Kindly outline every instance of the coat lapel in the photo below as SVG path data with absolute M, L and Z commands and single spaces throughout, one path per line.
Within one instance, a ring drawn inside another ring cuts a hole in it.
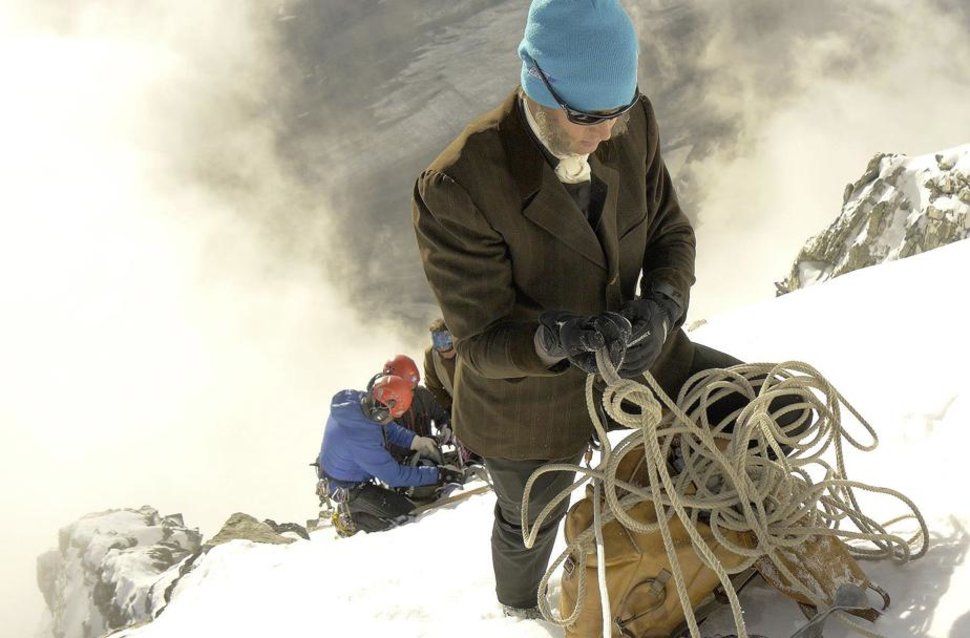
M 559 181 L 527 129 L 528 125 L 518 107 L 518 93 L 514 92 L 503 106 L 505 113 L 499 126 L 511 171 L 518 187 L 523 204 L 523 215 L 573 250 L 597 266 L 607 269 L 607 263 L 598 238 L 569 194 Z
M 599 240 L 575 202 L 556 177 L 551 168 L 546 165 L 543 175 L 543 184 L 532 201 L 522 210 L 525 217 L 542 227 L 557 239 L 599 267 L 606 269 L 607 265 Z
M 617 233 L 617 204 L 619 185 L 619 176 L 617 170 L 609 164 L 610 152 L 609 142 L 605 142 L 597 152 L 590 157 L 591 171 L 595 178 L 599 179 L 605 184 L 606 190 L 599 227 L 598 240 L 605 252 L 606 266 L 610 278 L 607 292 L 609 308 L 620 302 L 618 281 L 619 273 L 619 247 Z M 617 299 L 610 299 L 614 292 Z

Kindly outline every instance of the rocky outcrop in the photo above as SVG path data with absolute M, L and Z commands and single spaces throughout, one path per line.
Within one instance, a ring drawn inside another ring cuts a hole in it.
M 150 622 L 162 612 L 172 597 L 182 578 L 201 564 L 208 551 L 214 547 L 235 540 L 269 544 L 290 544 L 301 538 L 309 539 L 306 528 L 294 523 L 277 523 L 269 518 L 261 521 L 245 513 L 232 514 L 218 533 L 203 544 L 199 530 L 186 528 L 180 514 L 162 517 L 153 508 L 146 506 L 137 510 L 125 509 L 87 515 L 59 531 L 59 549 L 42 554 L 37 561 L 38 584 L 51 615 L 52 635 L 56 638 L 96 638 L 117 630 Z
M 288 544 L 295 541 L 294 537 L 283 536 L 283 527 L 268 519 L 262 522 L 247 514 L 238 512 L 231 515 L 220 531 L 205 544 L 210 547 L 234 540 L 242 539 L 260 543 L 279 544 Z M 303 537 L 308 538 L 305 531 L 300 528 Z
M 59 531 L 59 549 L 40 555 L 37 564 L 38 584 L 52 617 L 52 633 L 57 638 L 96 638 L 112 630 L 150 620 L 161 602 L 162 589 L 155 586 L 163 574 L 200 549 L 202 537 L 198 530 L 186 528 L 180 514 L 161 517 L 155 509 L 145 506 L 137 510 L 123 509 L 89 514 Z
M 214 547 L 235 540 L 243 540 L 256 543 L 275 544 L 289 544 L 296 541 L 298 537 L 309 540 L 308 532 L 304 527 L 291 523 L 278 524 L 269 518 L 261 522 L 247 514 L 238 512 L 232 514 L 217 534 L 207 541 L 196 551 L 179 565 L 177 569 L 171 569 L 160 577 L 155 584 L 154 591 L 161 592 L 160 600 L 153 606 L 152 615 L 154 617 L 161 613 L 172 598 L 182 579 L 199 566 L 207 553 Z
M 777 285 L 780 294 L 826 280 L 868 266 L 921 253 L 949 243 L 967 238 L 970 233 L 970 144 L 935 154 L 913 157 L 897 154 L 879 154 L 873 157 L 861 178 L 845 188 L 841 215 L 825 230 L 808 241 L 799 254 L 788 277 Z

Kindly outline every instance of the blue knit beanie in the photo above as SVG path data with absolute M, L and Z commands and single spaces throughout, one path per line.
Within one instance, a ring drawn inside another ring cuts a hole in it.
M 557 94 L 572 108 L 583 111 L 611 110 L 631 103 L 637 84 L 637 65 L 638 41 L 631 19 L 617 0 L 532 0 L 523 39 L 517 52 L 522 60 L 521 83 L 526 94 L 535 101 L 547 107 L 558 108 L 558 104 L 546 87 L 533 64 L 533 59 L 541 66 Z

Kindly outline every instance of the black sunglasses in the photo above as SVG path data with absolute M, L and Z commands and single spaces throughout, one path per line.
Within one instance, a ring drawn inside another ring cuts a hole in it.
M 555 92 L 547 76 L 536 61 L 532 61 L 542 81 L 552 96 L 565 113 L 568 121 L 578 125 L 587 126 L 595 125 L 619 117 L 627 112 L 636 105 L 639 95 L 638 86 L 635 88 L 632 101 L 627 105 L 606 113 L 589 113 L 572 108 Z

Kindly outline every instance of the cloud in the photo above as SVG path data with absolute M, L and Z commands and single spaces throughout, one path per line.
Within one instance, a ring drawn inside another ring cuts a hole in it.
M 70 5 L 48 2 L 5 15 L 0 64 L 7 98 L 0 103 L 0 171 L 4 184 L 0 202 L 0 353 L 0 428 L 4 442 L 0 476 L 6 486 L 0 506 L 11 522 L 4 531 L 2 605 L 15 635 L 29 635 L 41 602 L 33 583 L 34 557 L 57 543 L 57 528 L 90 511 L 149 503 L 166 514 L 180 511 L 208 535 L 233 511 L 300 522 L 316 514 L 311 468 L 332 394 L 342 388 L 359 386 L 403 344 L 381 320 L 358 317 L 344 293 L 334 288 L 326 268 L 329 240 L 321 231 L 331 214 L 326 194 L 308 185 L 279 152 L 280 121 L 290 80 L 274 16 L 258 3 L 149 1 L 133 4 L 104 0 Z
M 843 187 L 862 173 L 870 156 L 878 152 L 927 153 L 964 143 L 970 138 L 970 123 L 964 114 L 970 93 L 970 43 L 966 41 L 967 11 L 950 2 L 916 5 L 877 0 L 855 3 L 775 3 L 751 0 L 727 3 L 697 2 L 675 8 L 664 3 L 639 13 L 648 79 L 654 70 L 659 81 L 661 123 L 678 175 L 679 192 L 696 224 L 698 235 L 698 282 L 693 295 L 692 319 L 772 296 L 774 281 L 783 278 L 801 245 L 839 214 Z

